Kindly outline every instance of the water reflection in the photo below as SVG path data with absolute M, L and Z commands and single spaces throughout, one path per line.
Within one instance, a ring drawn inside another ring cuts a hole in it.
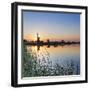
M 43 74 L 39 73 L 41 74 L 37 75 L 36 74 L 32 76 L 44 76 L 59 75 L 70 75 L 68 74 L 73 75 L 79 75 L 80 73 L 80 45 L 78 44 L 74 44 L 76 45 L 66 45 L 62 46 L 64 45 L 60 46 L 49 46 L 45 45 L 43 46 L 39 46 L 27 45 L 26 48 L 27 46 L 27 50 L 31 55 L 31 52 L 34 53 L 36 58 L 37 62 L 39 62 L 40 65 L 45 67 L 50 67 L 47 69 L 52 69 L 52 72 L 53 70 L 56 71 L 49 74 L 45 74 L 46 72 Z M 42 68 L 38 66 L 37 68 L 38 68 Z M 40 71 L 42 69 L 38 70 Z M 46 70 L 45 68 L 44 72 Z M 67 69 L 68 68 L 70 69 Z

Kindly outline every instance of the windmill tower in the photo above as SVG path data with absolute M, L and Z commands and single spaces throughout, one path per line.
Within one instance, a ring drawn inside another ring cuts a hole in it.
M 40 38 L 38 32 L 37 34 L 37 43 L 41 42 L 40 41 Z

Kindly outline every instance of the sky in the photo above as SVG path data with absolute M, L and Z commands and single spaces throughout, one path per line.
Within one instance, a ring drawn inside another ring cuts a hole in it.
M 22 12 L 23 16 L 23 38 L 28 40 L 32 40 L 35 41 L 36 39 L 36 34 L 38 33 L 40 37 L 40 40 L 47 41 L 45 40 L 50 39 L 52 41 L 58 41 L 62 40 L 69 41 L 80 41 L 80 14 L 78 13 L 72 13 L 56 12 L 47 12 L 43 11 L 45 12 L 33 11 L 24 11 Z

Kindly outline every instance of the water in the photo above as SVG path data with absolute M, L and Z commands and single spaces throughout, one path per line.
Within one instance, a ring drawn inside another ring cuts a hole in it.
M 73 74 L 78 75 L 80 74 L 80 45 L 78 44 L 74 44 L 76 45 L 71 45 L 57 46 L 56 47 L 52 46 L 37 46 L 39 47 L 35 46 L 29 46 L 28 44 L 27 49 L 27 51 L 30 52 L 32 50 L 33 53 L 36 53 L 37 57 L 37 61 L 38 59 L 42 64 L 42 65 L 46 63 L 47 64 L 45 61 L 42 60 L 45 59 L 43 60 L 50 59 L 48 60 L 52 62 L 51 63 L 54 69 L 54 66 L 58 64 L 59 66 L 68 68 L 72 63 L 74 70 Z

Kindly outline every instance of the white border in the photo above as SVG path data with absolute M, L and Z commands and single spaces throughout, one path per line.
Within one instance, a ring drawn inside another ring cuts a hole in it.
M 59 8 L 45 7 L 28 6 L 18 6 L 18 84 L 25 84 L 40 83 L 53 82 L 57 82 L 70 81 L 74 81 L 85 80 L 85 10 L 81 9 L 77 9 L 65 8 Z M 80 65 L 81 63 L 80 69 L 81 73 L 80 71 L 81 74 L 79 75 L 65 76 L 55 76 L 41 77 L 33 77 L 21 79 L 21 10 L 24 10 L 22 9 L 27 10 L 39 10 L 43 11 L 41 10 L 45 11 L 43 10 L 48 11 L 60 11 L 69 12 L 73 12 L 82 13 L 80 17 Z

